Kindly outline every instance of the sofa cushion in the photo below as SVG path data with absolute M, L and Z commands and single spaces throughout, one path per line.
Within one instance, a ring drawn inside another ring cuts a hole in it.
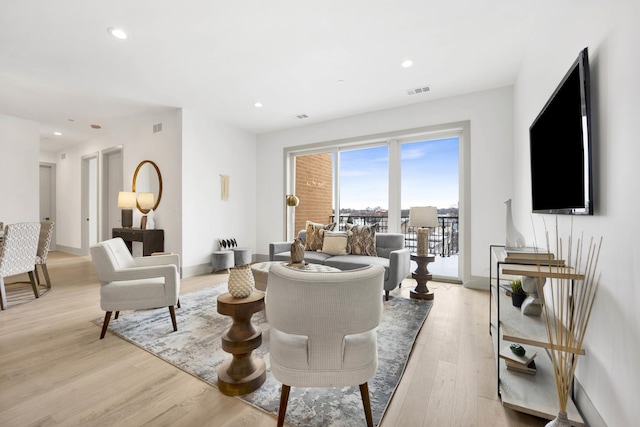
M 404 248 L 404 241 L 405 237 L 403 234 L 395 233 L 376 233 L 376 248 L 378 256 L 381 257 L 389 258 L 391 252 L 400 249 Z
M 358 255 L 377 256 L 376 245 L 376 233 L 378 224 L 370 225 L 359 225 L 347 224 L 347 231 L 351 233 L 349 236 L 349 241 L 347 249 L 347 253 Z
M 323 235 L 323 241 L 322 248 L 321 252 L 326 254 L 333 255 L 347 255 L 348 237 L 348 233 L 344 232 L 334 232 L 326 230 L 321 230 Z
M 337 225 L 336 223 L 324 224 L 315 223 L 307 220 L 306 225 L 306 230 L 305 251 L 314 251 L 321 250 L 322 248 L 323 237 L 321 231 L 326 230 L 333 231 Z

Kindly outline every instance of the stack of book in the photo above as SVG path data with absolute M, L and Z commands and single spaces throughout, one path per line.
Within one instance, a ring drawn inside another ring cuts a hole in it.
M 560 259 L 556 259 L 554 254 L 544 249 L 529 248 L 519 249 L 513 249 L 507 248 L 505 251 L 505 255 L 504 262 L 514 264 L 540 265 L 547 266 L 555 266 L 560 267 L 565 266 L 565 261 Z
M 509 345 L 508 345 L 500 351 L 500 358 L 504 359 L 508 370 L 534 375 L 536 374 L 536 367 L 534 359 L 538 353 L 534 352 L 528 352 L 523 356 L 518 356 L 512 352 Z

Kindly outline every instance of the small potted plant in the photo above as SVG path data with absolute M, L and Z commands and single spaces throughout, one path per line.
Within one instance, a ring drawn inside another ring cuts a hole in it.
M 511 294 L 512 302 L 513 306 L 517 307 L 521 307 L 521 306 L 527 295 L 526 294 L 522 287 L 522 283 L 520 279 L 510 281 L 511 289 Z

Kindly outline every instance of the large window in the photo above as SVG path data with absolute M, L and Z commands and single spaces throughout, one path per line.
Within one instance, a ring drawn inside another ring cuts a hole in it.
M 338 222 L 340 229 L 344 229 L 347 223 L 362 224 L 379 224 L 377 232 L 384 233 L 389 232 L 405 234 L 405 246 L 415 251 L 415 230 L 408 226 L 409 209 L 413 206 L 437 206 L 440 226 L 432 231 L 430 250 L 439 258 L 428 267 L 435 277 L 460 279 L 459 254 L 461 229 L 459 221 L 461 166 L 462 161 L 460 145 L 462 130 L 452 132 L 405 136 L 400 134 L 393 138 L 364 141 L 359 145 L 353 141 L 327 143 L 326 147 L 320 148 L 316 145 L 307 149 L 291 150 L 288 155 L 290 165 L 288 187 L 288 194 L 295 194 L 300 200 L 299 206 L 287 212 L 296 219 L 290 220 L 288 235 L 289 240 L 303 229 L 307 220 L 323 223 Z
M 344 227 L 345 222 L 357 224 L 379 224 L 378 232 L 387 232 L 387 223 L 389 206 L 388 201 L 388 190 L 389 150 L 387 145 L 368 148 L 344 150 L 338 151 L 339 157 L 339 183 L 340 229 Z

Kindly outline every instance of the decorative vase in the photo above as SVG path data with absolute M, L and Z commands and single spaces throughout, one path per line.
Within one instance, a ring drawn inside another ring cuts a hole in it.
M 547 423 L 545 427 L 570 427 L 570 423 L 568 419 L 567 414 L 566 412 L 560 411 L 555 419 Z
M 294 242 L 292 243 L 290 251 L 291 255 L 291 263 L 302 263 L 304 260 L 304 256 L 305 246 L 301 238 L 296 238 Z
M 228 283 L 228 292 L 235 298 L 245 298 L 251 295 L 254 289 L 255 285 L 253 274 L 249 266 L 231 267 Z
M 155 221 L 154 219 L 155 213 L 153 209 L 150 209 L 148 213 L 147 214 L 146 229 L 147 229 L 151 230 L 155 228 Z
M 513 222 L 511 204 L 511 199 L 509 199 L 505 201 L 506 207 L 506 242 L 505 244 L 507 248 L 521 248 L 525 247 L 525 239 L 523 235 L 517 230 Z

